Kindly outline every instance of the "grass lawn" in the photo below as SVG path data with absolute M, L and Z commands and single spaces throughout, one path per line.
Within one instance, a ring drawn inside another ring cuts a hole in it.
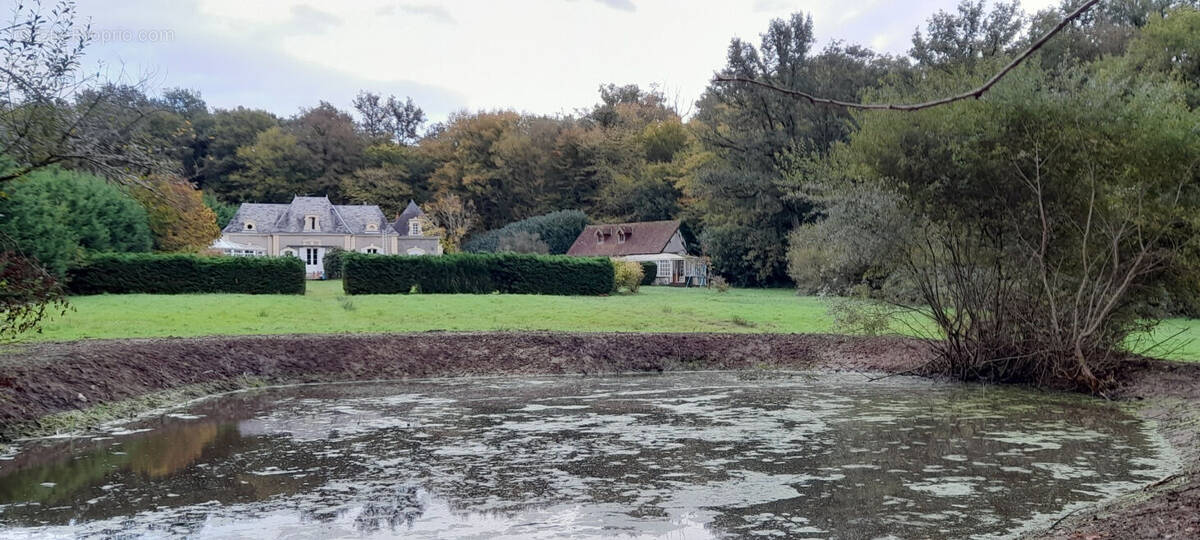
M 94 338 L 189 336 L 301 333 L 398 332 L 437 330 L 520 330 L 658 332 L 763 332 L 816 333 L 832 331 L 824 300 L 816 297 L 799 297 L 785 289 L 735 289 L 719 294 L 716 290 L 645 287 L 637 294 L 602 297 L 511 295 L 370 295 L 347 297 L 342 292 L 340 281 L 311 281 L 306 295 L 105 295 L 72 297 L 74 311 L 45 323 L 43 333 L 28 336 L 27 341 L 58 341 Z M 1169 320 L 1154 334 L 1157 339 L 1183 331 L 1174 344 L 1155 351 L 1171 358 L 1200 361 L 1200 320 Z

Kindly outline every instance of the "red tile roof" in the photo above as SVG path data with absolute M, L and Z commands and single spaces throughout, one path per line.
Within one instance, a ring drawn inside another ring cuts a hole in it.
M 579 256 L 602 256 L 615 257 L 632 255 L 661 253 L 680 226 L 679 220 L 666 221 L 589 225 L 583 230 L 569 249 L 566 255 Z M 602 234 L 604 238 L 603 244 L 597 241 L 597 234 Z M 619 241 L 621 232 L 626 236 L 624 242 Z

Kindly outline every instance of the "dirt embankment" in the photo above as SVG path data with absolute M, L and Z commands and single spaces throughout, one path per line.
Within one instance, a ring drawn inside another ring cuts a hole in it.
M 902 371 L 919 364 L 927 350 L 922 342 L 897 338 L 859 338 L 819 335 L 473 333 L 471 333 L 431 333 L 387 335 L 259 336 L 179 339 L 109 340 L 38 344 L 12 348 L 0 353 L 0 433 L 9 434 L 47 415 L 128 399 L 166 389 L 248 378 L 276 383 L 346 380 L 368 380 L 499 374 L 575 374 L 661 371 L 687 369 L 750 369 L 758 367 L 817 368 L 889 372 Z
M 1168 477 L 1104 506 L 1087 509 L 1077 515 L 1071 516 L 1039 536 L 1044 538 L 1080 540 L 1155 538 L 1200 539 L 1200 364 L 1186 364 L 1154 360 L 1140 360 L 1126 365 L 1122 384 L 1111 397 L 1121 401 L 1143 403 L 1138 412 L 1141 416 L 1157 423 L 1159 431 L 1179 453 L 1183 468 L 1179 473 Z
M 187 388 L 209 390 L 234 389 L 252 380 L 273 383 L 394 379 L 474 375 L 535 374 L 586 374 L 708 369 L 820 369 L 901 373 L 920 366 L 929 353 L 925 342 L 900 338 L 862 338 L 822 335 L 476 333 L 431 333 L 389 335 L 257 336 L 179 339 L 114 340 L 40 344 L 0 349 L 0 440 L 26 431 L 47 416 L 112 403 L 126 402 L 151 393 Z M 1128 401 L 1148 400 L 1140 414 L 1159 423 L 1161 431 L 1181 453 L 1186 469 L 1181 474 L 1148 488 L 1141 495 L 1072 516 L 1039 536 L 1058 538 L 1200 538 L 1200 365 L 1140 360 L 1128 364 L 1115 398 Z

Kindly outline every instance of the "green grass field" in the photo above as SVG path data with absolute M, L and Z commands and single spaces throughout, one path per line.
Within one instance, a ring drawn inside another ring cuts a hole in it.
M 309 282 L 307 295 L 107 295 L 72 297 L 72 311 L 45 324 L 42 333 L 27 336 L 25 341 L 61 341 L 94 338 L 189 336 L 298 333 L 403 332 L 435 330 L 529 330 L 619 332 L 765 332 L 810 333 L 830 332 L 833 327 L 822 298 L 798 296 L 786 289 L 735 289 L 723 294 L 714 290 L 644 287 L 638 294 L 597 297 L 510 295 L 390 295 L 344 296 L 339 281 Z M 1182 331 L 1173 343 L 1161 349 L 1164 356 L 1200 362 L 1200 320 L 1170 320 L 1163 325 L 1154 337 L 1166 337 Z

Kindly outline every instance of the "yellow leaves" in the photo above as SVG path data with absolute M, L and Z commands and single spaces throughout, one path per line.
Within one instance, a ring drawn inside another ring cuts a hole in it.
M 149 217 L 150 227 L 155 236 L 155 248 L 160 251 L 198 252 L 208 247 L 220 234 L 215 212 L 204 204 L 202 193 L 185 180 L 177 177 L 155 176 L 146 179 L 143 184 L 132 189 L 131 193 L 145 208 Z

